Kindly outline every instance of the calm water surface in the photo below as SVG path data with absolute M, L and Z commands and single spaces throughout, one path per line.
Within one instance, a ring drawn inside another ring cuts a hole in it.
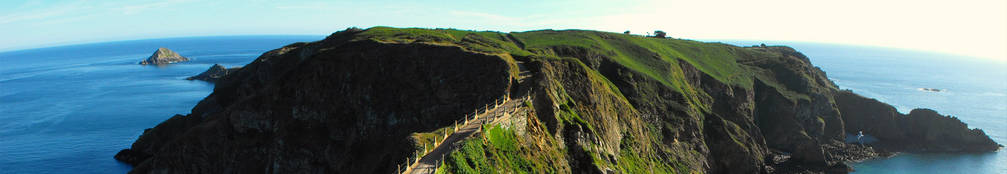
M 201 73 L 216 62 L 228 67 L 245 65 L 262 53 L 294 42 L 319 40 L 325 36 L 233 36 L 144 40 L 115 42 L 26 50 L 0 53 L 0 173 L 125 173 L 132 167 L 114 160 L 112 156 L 123 148 L 127 148 L 145 129 L 151 127 L 175 114 L 186 114 L 200 100 L 212 91 L 212 84 L 199 81 L 188 81 L 183 78 Z M 136 65 L 151 54 L 159 47 L 167 47 L 191 59 L 191 61 L 162 67 Z
M 765 42 L 769 45 L 788 45 L 800 51 L 809 57 L 812 63 L 826 72 L 829 78 L 836 82 L 842 89 L 850 89 L 859 94 L 891 104 L 904 114 L 915 108 L 932 108 L 942 114 L 955 116 L 965 122 L 969 127 L 982 129 L 998 143 L 1007 145 L 1007 63 L 960 56 L 896 49 L 843 45 L 785 42 Z M 1007 173 L 1007 152 L 1001 152 L 969 154 L 942 154 L 938 153 L 918 154 L 905 153 L 892 158 L 870 160 L 853 164 L 856 173 L 910 173 L 915 174 L 938 173 Z M 744 41 L 727 41 L 739 45 L 756 45 L 760 42 Z M 919 88 L 932 88 L 943 89 L 943 92 L 926 92 Z

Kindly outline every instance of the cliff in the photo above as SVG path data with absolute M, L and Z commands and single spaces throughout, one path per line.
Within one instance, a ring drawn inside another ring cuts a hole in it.
M 229 74 L 237 71 L 242 67 L 237 67 L 227 68 L 222 65 L 215 64 L 204 72 L 197 75 L 186 78 L 186 80 L 200 80 L 209 82 L 214 83 L 225 77 Z
M 999 150 L 1000 146 L 994 142 L 980 129 L 968 129 L 967 125 L 954 117 L 941 115 L 931 109 L 914 109 L 908 114 L 899 113 L 891 106 L 878 101 L 860 96 L 849 91 L 840 91 L 836 98 L 840 103 L 838 108 L 846 114 L 844 121 L 850 123 L 845 129 L 852 130 L 862 130 L 865 134 L 869 134 L 888 141 L 881 141 L 876 145 L 898 151 L 925 152 L 983 152 Z
M 130 147 L 114 157 L 135 166 L 132 173 L 395 173 L 417 157 L 421 157 L 457 124 L 466 124 L 470 114 L 511 98 L 527 98 L 520 106 L 481 126 L 480 131 L 459 141 L 447 143 L 451 150 L 436 169 L 450 173 L 497 172 L 596 173 L 732 173 L 847 172 L 845 161 L 869 158 L 885 152 L 914 150 L 944 152 L 996 150 L 1000 147 L 979 129 L 970 130 L 960 120 L 942 116 L 931 110 L 918 110 L 904 116 L 885 104 L 841 90 L 803 55 L 790 47 L 738 47 L 725 44 L 645 37 L 613 33 L 575 30 L 557 31 L 548 30 L 510 33 L 378 27 L 365 30 L 353 29 L 337 32 L 318 42 L 292 44 L 269 52 L 217 82 L 214 91 L 186 115 L 176 115 L 148 130 Z M 866 147 L 842 143 L 847 133 L 861 131 L 879 138 L 880 143 Z
M 189 61 L 189 59 L 180 55 L 172 50 L 165 48 L 159 48 L 149 57 L 143 61 L 139 62 L 139 64 L 144 65 L 162 65 L 174 63 L 181 62 Z

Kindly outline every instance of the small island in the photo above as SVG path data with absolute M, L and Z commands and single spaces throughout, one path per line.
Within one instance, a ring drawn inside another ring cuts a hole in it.
M 189 61 L 189 59 L 180 55 L 172 50 L 163 47 L 157 49 L 150 57 L 143 61 L 139 62 L 139 64 L 144 65 L 162 65 L 174 63 L 181 62 Z
M 229 74 L 235 72 L 242 67 L 237 67 L 227 68 L 219 64 L 215 64 L 206 71 L 195 76 L 189 77 L 185 80 L 200 80 L 209 82 L 214 83 L 220 80 Z

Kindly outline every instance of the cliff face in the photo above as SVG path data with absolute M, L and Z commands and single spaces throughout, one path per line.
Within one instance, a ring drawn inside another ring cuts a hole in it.
M 1000 148 L 979 129 L 969 130 L 960 120 L 942 116 L 931 110 L 916 110 L 905 116 L 887 105 L 840 89 L 798 51 L 785 47 L 738 47 L 727 45 L 589 31 L 538 31 L 515 33 L 479 32 L 451 30 L 401 29 L 378 27 L 365 30 L 352 29 L 335 33 L 322 41 L 292 44 L 269 52 L 218 82 L 214 92 L 194 107 L 191 114 L 172 117 L 144 133 L 130 148 L 119 153 L 115 158 L 137 166 L 133 172 L 242 173 L 258 172 L 303 173 L 393 173 L 408 159 L 423 155 L 430 135 L 436 135 L 474 111 L 501 98 L 531 98 L 520 107 L 484 126 L 485 130 L 452 145 L 456 147 L 437 169 L 455 173 L 540 171 L 566 173 L 689 173 L 693 172 L 734 173 L 847 171 L 844 161 L 876 156 L 873 149 L 843 144 L 846 134 L 861 130 L 882 140 L 875 149 L 951 152 L 958 151 L 991 151 Z
M 174 63 L 181 62 L 189 61 L 189 59 L 180 55 L 172 50 L 165 48 L 160 48 L 155 51 L 152 55 L 143 61 L 139 62 L 139 64 L 144 65 L 162 65 Z
M 880 139 L 887 140 L 879 142 L 878 146 L 882 146 L 893 150 L 919 152 L 983 152 L 999 150 L 1000 146 L 994 142 L 980 129 L 968 129 L 967 125 L 954 117 L 941 115 L 931 109 L 914 109 L 908 114 L 899 113 L 891 106 L 878 101 L 860 96 L 849 91 L 842 91 L 835 95 L 840 104 L 839 108 L 845 115 L 844 120 L 849 123 L 846 129 L 853 131 L 861 130 L 866 134 L 874 135 Z
M 387 44 L 370 41 L 359 41 L 352 44 L 295 44 L 267 53 L 235 74 L 218 83 L 214 93 L 198 105 L 190 115 L 174 117 L 143 134 L 130 150 L 155 155 L 151 159 L 137 164 L 136 172 L 166 172 L 244 173 L 268 171 L 333 173 L 337 172 L 360 173 L 387 172 L 395 162 L 401 161 L 412 146 L 406 137 L 413 132 L 422 132 L 445 126 L 451 121 L 502 95 L 509 86 L 509 65 L 502 56 L 465 52 L 461 48 L 421 44 Z

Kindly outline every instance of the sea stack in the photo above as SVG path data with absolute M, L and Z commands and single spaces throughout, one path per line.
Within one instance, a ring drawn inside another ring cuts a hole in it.
M 195 76 L 189 77 L 188 76 L 187 80 L 200 80 L 209 82 L 213 83 L 218 81 L 223 78 L 227 75 L 236 71 L 240 69 L 240 67 L 227 68 L 219 64 L 215 64 L 206 71 Z
M 139 62 L 139 64 L 144 65 L 160 65 L 189 61 L 189 59 L 180 55 L 172 50 L 163 47 L 158 49 L 147 59 L 143 61 Z

